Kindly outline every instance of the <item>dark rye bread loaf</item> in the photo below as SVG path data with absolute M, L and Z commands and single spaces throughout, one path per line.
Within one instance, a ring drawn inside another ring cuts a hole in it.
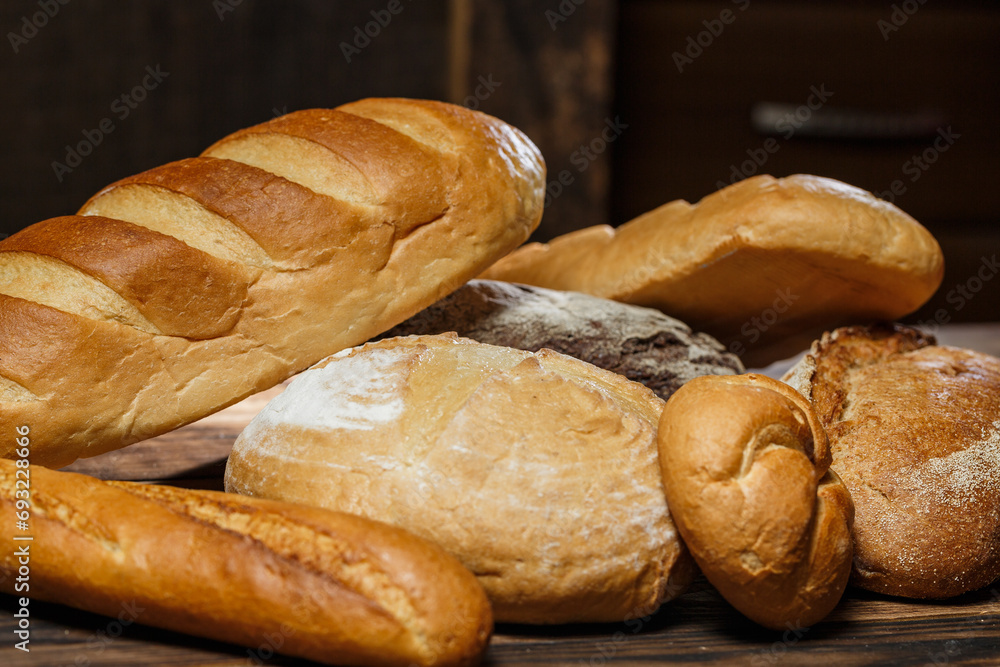
M 986 586 L 1000 577 L 1000 359 L 967 349 L 935 345 L 934 339 L 914 329 L 897 325 L 844 327 L 824 335 L 783 379 L 809 399 L 828 434 L 833 458 L 832 465 L 850 491 L 856 507 L 853 583 L 869 590 L 912 598 L 946 598 Z
M 446 333 L 453 330 L 460 336 L 488 344 L 509 347 L 533 352 L 546 348 L 580 359 L 643 384 L 665 400 L 689 379 L 704 375 L 734 375 L 745 371 L 738 357 L 725 351 L 720 343 L 707 334 L 692 332 L 687 325 L 654 309 L 629 305 L 588 295 L 496 281 L 473 280 L 455 292 L 385 333 L 382 337 Z

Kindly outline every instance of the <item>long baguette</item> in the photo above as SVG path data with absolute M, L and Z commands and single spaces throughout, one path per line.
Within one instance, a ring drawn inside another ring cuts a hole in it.
M 114 616 L 127 606 L 136 622 L 252 647 L 266 646 L 287 654 L 327 663 L 364 665 L 460 665 L 474 663 L 483 652 L 493 626 L 489 603 L 474 576 L 439 548 L 400 529 L 347 514 L 220 493 L 123 482 L 103 482 L 83 475 L 53 471 L 37 466 L 18 468 L 13 461 L 0 460 L 0 519 L 6 546 L 0 564 L 0 590 Z M 27 531 L 15 530 L 18 494 L 28 499 Z M 12 533 L 32 540 L 12 541 Z M 17 574 L 26 565 L 27 576 Z
M 565 234 L 546 244 L 529 243 L 500 260 L 479 277 L 579 292 L 657 309 L 719 339 L 748 365 L 763 365 L 801 351 L 825 328 L 839 324 L 876 319 L 894 320 L 914 311 L 931 297 L 943 278 L 943 254 L 931 233 L 903 211 L 863 190 L 832 179 L 802 174 L 778 179 L 761 174 L 719 190 L 694 204 L 680 200 L 669 202 L 618 227 L 595 226 Z
M 515 128 L 483 114 L 438 102 L 373 98 L 329 110 L 302 110 L 232 134 L 207 149 L 200 157 L 178 161 L 114 183 L 90 199 L 76 215 L 42 221 L 0 243 L 0 426 L 31 426 L 35 439 L 32 462 L 55 468 L 171 430 L 274 385 L 331 353 L 360 343 L 398 323 L 464 283 L 525 240 L 541 218 L 545 166 L 536 147 Z M 0 456 L 11 457 L 10 442 L 2 443 Z

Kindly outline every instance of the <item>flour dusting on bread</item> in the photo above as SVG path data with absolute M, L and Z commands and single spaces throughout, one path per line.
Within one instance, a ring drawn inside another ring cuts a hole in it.
M 1000 418 L 986 430 L 983 439 L 962 450 L 953 453 L 947 456 L 933 459 L 926 463 L 921 478 L 934 480 L 935 484 L 922 488 L 930 488 L 934 493 L 936 502 L 958 507 L 973 501 L 991 486 L 996 487 L 1000 478 Z
M 296 380 L 294 386 L 274 399 L 267 410 L 261 412 L 246 429 L 251 433 L 280 424 L 322 430 L 370 430 L 393 422 L 402 414 L 404 407 L 403 393 L 408 375 L 400 369 L 417 354 L 411 349 L 373 349 L 366 357 L 346 356 L 324 366 L 312 368 L 302 373 Z

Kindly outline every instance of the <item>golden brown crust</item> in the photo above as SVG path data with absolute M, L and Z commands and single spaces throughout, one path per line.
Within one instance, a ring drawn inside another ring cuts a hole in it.
M 242 266 L 201 253 L 193 253 L 188 246 L 174 238 L 127 222 L 98 217 L 66 216 L 40 222 L 0 242 L 3 251 L 24 251 L 55 258 L 75 267 L 101 281 L 129 302 L 165 335 L 201 339 L 225 335 L 235 324 L 239 307 L 246 298 L 249 276 Z M 175 274 L 186 276 L 184 281 L 171 280 L 167 287 L 163 284 L 167 276 L 149 272 L 148 267 L 155 264 L 168 265 Z
M 946 598 L 985 586 L 1000 576 L 1000 359 L 968 350 L 934 345 L 933 338 L 899 324 L 867 327 L 848 327 L 825 334 L 786 379 L 810 397 L 830 436 L 834 467 L 851 493 L 857 506 L 853 584 L 873 591 L 913 598 Z
M 455 289 L 526 238 L 540 220 L 545 168 L 537 149 L 515 129 L 489 116 L 443 103 L 372 98 L 331 110 L 303 110 L 236 133 L 210 146 L 202 157 L 179 161 L 112 184 L 91 198 L 77 215 L 45 221 L 0 243 L 0 324 L 5 338 L 0 363 L 0 406 L 4 423 L 38 429 L 33 463 L 57 467 L 176 428 L 273 385 L 337 350 L 368 340 Z M 10 456 L 10 443 L 0 445 L 0 456 Z M 56 340 L 37 338 L 42 330 Z
M 851 322 L 898 318 L 916 309 L 935 292 L 943 276 L 943 256 L 934 238 L 918 223 L 896 207 L 861 190 L 828 178 L 797 175 L 779 179 L 764 175 L 749 178 L 715 192 L 693 205 L 683 201 L 670 202 L 615 229 L 603 225 L 573 232 L 545 244 L 529 244 L 503 258 L 479 277 L 582 292 L 638 305 L 654 307 L 716 337 L 751 363 L 759 365 L 796 353 L 825 328 Z
M 478 576 L 491 599 L 498 621 L 542 624 L 595 621 L 619 622 L 648 614 L 681 592 L 693 576 L 693 566 L 674 529 L 664 497 L 657 460 L 655 430 L 662 402 L 649 390 L 618 375 L 548 350 L 532 353 L 441 335 L 394 338 L 343 351 L 302 374 L 243 431 L 227 464 L 226 487 L 228 491 L 348 511 L 398 525 L 444 547 Z
M 660 421 L 658 437 L 661 468 L 668 502 L 682 537 L 705 576 L 731 604 L 751 619 L 769 628 L 808 627 L 825 617 L 839 601 L 846 586 L 851 566 L 850 527 L 854 510 L 848 492 L 828 468 L 830 459 L 826 435 L 807 401 L 788 386 L 759 374 L 735 376 L 703 376 L 686 383 L 667 403 Z
M 201 156 L 170 163 L 124 179 L 109 187 L 144 185 L 156 187 L 186 196 L 245 232 L 263 251 L 275 267 L 290 270 L 306 268 L 330 260 L 337 250 L 347 245 L 367 227 L 375 223 L 375 215 L 368 207 L 316 193 L 304 186 L 261 169 L 237 161 Z
M 135 611 L 136 622 L 253 647 L 269 644 L 280 652 L 323 662 L 374 665 L 464 665 L 474 663 L 483 653 L 493 626 L 489 604 L 475 578 L 442 550 L 399 529 L 346 514 L 219 493 L 121 482 L 102 482 L 89 477 L 30 466 L 30 542 L 7 542 L 30 545 L 30 590 L 19 593 L 116 617 L 126 607 Z M 16 464 L 0 459 L 0 514 L 8 531 L 14 528 Z M 5 549 L 0 565 L 6 593 L 13 592 L 17 561 L 12 549 Z

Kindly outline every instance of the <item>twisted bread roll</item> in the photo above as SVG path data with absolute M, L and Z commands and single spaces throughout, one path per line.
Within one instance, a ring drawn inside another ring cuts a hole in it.
M 37 466 L 18 468 L 12 461 L 0 460 L 0 512 L 6 545 L 0 560 L 0 590 L 114 616 L 129 608 L 139 623 L 253 647 L 268 646 L 287 654 L 328 663 L 360 665 L 465 665 L 474 663 L 484 651 L 493 626 L 489 603 L 474 577 L 439 548 L 397 528 L 342 513 L 211 492 L 123 482 L 104 482 L 82 475 L 53 471 Z M 29 541 L 10 541 L 26 478 L 30 483 L 29 530 L 15 534 L 34 538 Z M 31 576 L 14 587 L 26 548 Z
M 150 437 L 192 421 L 275 384 L 335 351 L 363 342 L 447 294 L 526 239 L 541 217 L 545 165 L 536 147 L 516 129 L 483 114 L 443 103 L 371 98 L 335 109 L 298 111 L 226 137 L 195 158 L 181 160 L 111 184 L 86 203 L 78 215 L 46 220 L 0 242 L 0 411 L 3 425 L 30 425 L 35 436 L 32 463 L 60 466 Z M 0 446 L 0 455 L 11 456 L 9 439 Z
M 669 399 L 660 420 L 658 439 L 661 469 L 668 503 L 683 539 L 708 579 L 737 610 L 768 628 L 807 627 L 827 616 L 842 596 L 851 570 L 853 505 L 849 493 L 830 468 L 831 455 L 824 429 L 806 399 L 785 384 L 759 374 L 736 376 L 704 376 L 690 381 Z
M 933 236 L 908 214 L 862 190 L 832 179 L 798 174 L 778 179 L 763 174 L 728 186 L 693 204 L 681 200 L 670 202 L 615 229 L 599 225 L 560 236 L 547 244 L 531 243 L 503 258 L 479 277 L 586 293 L 660 310 L 718 338 L 749 365 L 763 365 L 803 350 L 823 328 L 840 323 L 882 318 L 894 319 L 914 311 L 934 293 L 943 278 L 943 255 Z

